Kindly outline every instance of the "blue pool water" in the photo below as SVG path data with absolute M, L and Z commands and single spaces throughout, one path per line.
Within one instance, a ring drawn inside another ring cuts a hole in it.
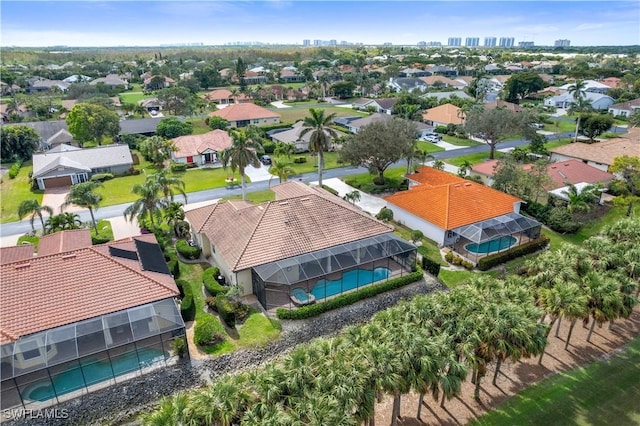
M 484 242 L 480 244 L 474 243 L 467 244 L 465 247 L 466 250 L 472 253 L 480 254 L 484 254 L 498 251 L 507 249 L 514 244 L 518 240 L 514 237 L 510 236 L 506 236 Z
M 37 382 L 28 386 L 23 394 L 26 399 L 34 401 L 45 401 L 61 395 L 82 389 L 85 383 L 89 386 L 110 379 L 114 376 L 123 375 L 148 366 L 164 359 L 163 351 L 147 348 L 138 349 L 138 355 L 134 352 L 112 357 L 111 366 L 107 360 L 102 360 L 88 364 L 92 361 L 83 361 L 82 371 L 77 367 L 52 376 L 53 388 L 50 381 Z
M 391 273 L 390 269 L 383 267 L 378 267 L 372 270 L 364 269 L 357 269 L 348 271 L 343 274 L 342 280 L 336 280 L 330 281 L 323 279 L 319 280 L 310 292 L 318 299 L 331 296 L 367 285 L 377 281 L 385 279 L 389 277 Z

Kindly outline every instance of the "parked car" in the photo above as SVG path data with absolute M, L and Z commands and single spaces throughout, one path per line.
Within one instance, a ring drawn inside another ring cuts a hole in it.
M 271 160 L 270 156 L 266 155 L 263 155 L 260 160 L 264 165 L 270 165 L 272 164 L 272 160 Z
M 441 141 L 442 140 L 440 136 L 438 135 L 433 134 L 429 134 L 429 135 L 424 136 L 423 140 L 429 142 L 436 143 Z

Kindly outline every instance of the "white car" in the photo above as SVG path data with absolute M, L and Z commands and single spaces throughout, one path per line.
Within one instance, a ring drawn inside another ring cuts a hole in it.
M 437 135 L 433 134 L 431 134 L 423 137 L 423 140 L 429 142 L 436 143 L 441 141 L 441 137 Z

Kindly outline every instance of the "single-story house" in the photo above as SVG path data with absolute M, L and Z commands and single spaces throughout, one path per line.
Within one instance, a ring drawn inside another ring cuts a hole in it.
M 441 91 L 435 92 L 428 92 L 421 96 L 427 98 L 435 98 L 438 102 L 444 99 L 449 99 L 455 97 L 462 99 L 473 99 L 467 93 L 461 90 L 454 90 L 456 91 L 439 92 Z
M 606 94 L 611 87 L 609 85 L 593 80 L 584 80 L 583 82 L 585 85 L 584 92 L 591 93 L 595 93 Z M 559 87 L 562 90 L 568 91 L 574 83 L 568 83 Z
M 405 77 L 416 78 L 430 76 L 432 73 L 429 71 L 417 68 L 406 68 L 398 72 L 401 77 Z
M 93 173 L 112 173 L 117 176 L 130 171 L 134 163 L 128 145 L 108 145 L 85 149 L 62 144 L 46 152 L 34 154 L 32 158 L 33 162 L 33 178 L 37 180 L 39 189 L 43 190 L 48 188 L 72 185 L 89 180 Z
M 393 116 L 386 114 L 378 113 L 374 113 L 366 117 L 357 118 L 357 119 L 346 122 L 345 124 L 349 131 L 354 134 L 359 132 L 361 128 L 373 122 L 381 121 L 385 121 L 393 118 Z M 433 127 L 421 122 L 414 122 L 418 130 L 418 135 L 415 137 L 419 137 L 424 134 L 433 130 Z M 335 119 L 336 123 L 338 124 L 342 123 L 337 121 L 339 119 Z
M 57 146 L 61 144 L 71 144 L 73 140 L 73 135 L 64 128 L 59 130 L 56 134 L 53 135 L 41 144 L 42 149 L 48 150 Z
M 23 122 L 18 125 L 30 127 L 36 131 L 40 137 L 40 145 L 44 147 L 46 145 L 46 141 L 58 133 L 62 130 L 68 131 L 68 126 L 64 120 L 54 120 L 50 121 Z
M 234 103 L 234 96 L 232 96 L 232 92 L 226 89 L 215 89 L 201 96 L 201 98 L 214 103 L 222 105 L 230 104 Z
M 501 100 L 495 100 L 497 101 L 488 102 L 483 105 L 486 110 L 497 109 L 505 109 L 509 110 L 513 112 L 523 112 L 524 108 L 516 104 L 509 102 Z
M 162 104 L 158 99 L 158 98 L 153 97 L 151 98 L 147 98 L 139 101 L 139 105 L 143 107 L 147 112 L 151 113 L 153 111 L 158 112 L 163 109 L 162 108 Z
M 229 121 L 231 127 L 245 127 L 249 125 L 263 126 L 264 125 L 278 124 L 280 121 L 280 115 L 272 111 L 254 104 L 252 103 L 241 103 L 227 106 L 223 109 L 209 113 L 209 117 L 220 117 Z
M 427 84 L 419 78 L 407 77 L 401 77 L 399 78 L 390 78 L 388 86 L 391 90 L 398 92 L 405 90 L 410 92 L 416 90 L 423 92 L 427 89 Z
M 631 156 L 640 156 L 640 139 L 618 138 L 590 144 L 580 142 L 576 142 L 551 149 L 551 160 L 555 162 L 564 161 L 572 159 L 576 159 L 581 161 L 603 171 L 608 172 L 610 167 L 616 158 L 626 155 Z
M 162 120 L 162 117 L 152 117 L 148 118 L 140 119 L 124 120 L 120 121 L 120 129 L 119 136 L 126 134 L 136 134 L 140 135 L 151 136 L 155 134 L 158 123 Z
M 297 121 L 291 128 L 275 132 L 270 133 L 271 139 L 275 142 L 280 142 L 294 145 L 296 153 L 309 151 L 309 143 L 311 136 L 311 131 L 302 136 L 300 136 L 303 129 L 303 121 Z M 338 137 L 343 136 L 347 136 L 343 132 L 336 131 Z
M 563 161 L 552 163 L 547 166 L 547 174 L 551 180 L 550 186 L 544 188 L 548 191 L 554 190 L 565 186 L 570 183 L 575 185 L 581 182 L 585 182 L 591 184 L 599 183 L 606 184 L 615 179 L 615 176 L 607 172 L 575 159 Z M 486 186 L 493 186 L 493 180 L 499 160 L 493 159 L 473 166 L 470 172 L 470 176 L 478 176 Z M 522 166 L 524 170 L 530 170 L 532 165 L 526 164 Z
M 454 105 L 448 103 L 426 110 L 422 115 L 423 119 L 426 124 L 433 126 L 445 126 L 449 124 L 459 125 L 463 123 L 461 116 L 461 109 Z
M 219 152 L 227 148 L 231 147 L 233 141 L 227 132 L 223 130 L 217 129 L 203 134 L 181 136 L 172 140 L 177 150 L 171 153 L 171 160 L 180 163 L 194 163 L 200 166 L 209 163 L 215 163 L 219 162 Z
M 257 84 L 262 84 L 268 82 L 268 77 L 260 73 L 258 73 L 251 71 L 246 71 L 244 75 L 243 79 L 245 83 L 250 85 Z
M 541 224 L 534 220 L 519 214 L 522 200 L 491 188 L 430 167 L 422 167 L 415 173 L 406 177 L 410 180 L 410 188 L 406 191 L 401 191 L 383 198 L 387 201 L 387 207 L 393 211 L 395 220 L 413 229 L 421 230 L 426 237 L 434 241 L 440 246 L 449 247 L 470 261 L 475 262 L 483 255 L 504 250 L 536 238 L 540 235 Z
M 169 77 L 157 75 L 154 75 L 144 79 L 144 86 L 146 90 L 157 90 L 169 87 L 175 84 L 175 80 Z
M 127 90 L 128 86 L 128 81 L 122 78 L 116 74 L 110 74 L 105 77 L 96 78 L 89 83 L 91 85 L 104 84 L 105 86 L 116 87 L 122 87 Z
M 426 67 L 425 71 L 427 71 L 433 75 L 455 76 L 457 75 L 457 71 L 455 68 L 443 65 L 433 65 L 435 66 L 430 66 Z
M 419 78 L 426 83 L 428 87 L 451 87 L 457 89 L 464 89 L 467 85 L 465 82 L 451 79 L 447 77 L 440 75 L 432 75 L 434 76 L 423 77 Z
M 61 80 L 52 80 L 44 79 L 42 80 L 38 80 L 32 83 L 27 89 L 28 92 L 37 92 L 48 91 L 54 89 L 59 90 L 63 92 L 67 91 L 70 85 L 70 83 L 65 82 Z
M 615 102 L 613 98 L 604 94 L 596 92 L 583 92 L 583 98 L 589 102 L 594 110 L 608 110 Z M 565 93 L 547 98 L 543 101 L 545 106 L 552 106 L 558 108 L 570 108 L 576 101 L 572 93 L 565 92 Z
M 374 108 L 376 112 L 391 115 L 394 107 L 398 100 L 398 98 L 382 98 L 372 99 L 362 98 L 355 102 L 353 106 L 355 109 L 362 110 L 366 110 L 370 107 Z
M 89 229 L 82 229 L 47 235 L 41 239 L 38 255 L 34 257 L 33 246 L 3 247 L 0 263 L 3 284 L 0 288 L 2 303 L 0 340 L 2 409 L 38 409 L 69 400 L 162 366 L 173 365 L 180 359 L 172 348 L 173 339 L 184 339 L 185 329 L 176 301 L 179 292 L 153 233 L 92 247 Z
M 305 81 L 305 76 L 301 74 L 296 71 L 292 70 L 283 69 L 280 73 L 279 78 L 280 81 L 284 83 L 303 82 Z
M 618 103 L 614 104 L 610 106 L 608 111 L 615 117 L 619 116 L 624 117 L 628 117 L 636 111 L 640 110 L 640 97 L 626 102 Z
M 203 254 L 215 264 L 229 283 L 241 287 L 245 295 L 253 294 L 265 309 L 270 310 L 279 307 L 292 307 L 296 304 L 320 301 L 369 284 L 410 273 L 416 257 L 416 247 L 393 234 L 393 228 L 321 188 L 307 186 L 300 182 L 289 182 L 272 187 L 277 200 L 255 205 L 245 201 L 224 201 L 189 211 L 186 216 L 198 243 L 203 248 Z
M 81 75 L 75 74 L 70 76 L 63 79 L 62 81 L 66 82 L 67 83 L 86 83 L 92 80 L 92 78 L 88 76 L 84 75 Z

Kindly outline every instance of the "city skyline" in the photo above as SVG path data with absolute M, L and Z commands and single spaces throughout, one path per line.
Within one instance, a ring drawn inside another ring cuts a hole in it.
M 69 46 L 73 47 L 152 46 L 190 44 L 221 45 L 237 42 L 258 41 L 267 44 L 287 44 L 302 45 L 303 40 L 333 40 L 370 45 L 416 45 L 422 41 L 440 41 L 444 46 L 449 38 L 476 39 L 512 37 L 517 41 L 533 41 L 535 45 L 552 46 L 558 39 L 571 39 L 571 46 L 608 45 L 640 45 L 640 3 L 636 1 L 577 1 L 559 2 L 495 1 L 441 1 L 437 2 L 415 1 L 336 1 L 270 0 L 266 1 L 196 1 L 180 3 L 167 1 L 130 2 L 126 1 L 92 1 L 44 2 L 2 1 L 0 38 L 3 46 Z

